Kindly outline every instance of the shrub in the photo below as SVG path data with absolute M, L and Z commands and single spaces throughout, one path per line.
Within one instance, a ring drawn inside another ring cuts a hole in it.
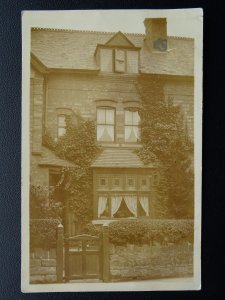
M 165 243 L 174 243 L 176 244 L 185 241 L 193 242 L 193 220 L 122 220 L 120 221 L 112 222 L 109 226 L 109 238 L 111 243 L 120 245 L 127 244 L 135 244 L 139 245 L 157 242 L 162 244 Z
M 88 223 L 84 228 L 83 230 L 85 234 L 88 234 L 94 236 L 100 236 L 102 232 L 102 226 L 100 225 L 93 225 L 92 223 Z
M 57 219 L 31 219 L 30 222 L 30 246 L 33 247 L 43 247 L 43 248 L 48 246 L 55 245 L 56 244 L 57 234 L 57 227 L 60 223 L 61 222 Z
M 46 186 L 38 185 L 30 185 L 30 218 L 33 219 L 62 219 L 63 209 L 63 204 L 56 199 L 55 198 L 55 194 L 57 191 L 57 189 L 52 187 L 50 188 Z

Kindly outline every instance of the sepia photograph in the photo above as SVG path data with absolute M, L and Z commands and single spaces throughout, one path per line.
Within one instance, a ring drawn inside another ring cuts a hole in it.
M 105 291 L 201 290 L 201 186 L 202 108 L 202 23 L 203 13 L 201 9 L 183 9 L 179 10 L 148 10 L 24 11 L 22 17 L 23 61 L 22 84 L 22 253 L 21 288 L 23 292 Z

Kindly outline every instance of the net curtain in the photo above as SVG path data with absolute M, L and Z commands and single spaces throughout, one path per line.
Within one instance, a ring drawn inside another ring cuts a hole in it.
M 140 198 L 139 196 L 139 201 L 142 207 L 146 214 L 146 216 L 149 216 L 149 204 L 148 197 L 146 196 L 141 196 Z
M 107 197 L 105 196 L 101 196 L 100 198 L 99 196 L 98 205 L 98 217 L 100 217 L 102 215 L 106 208 L 107 204 Z
M 136 218 L 137 216 L 137 197 L 135 196 L 130 195 L 132 196 L 125 196 L 124 199 L 127 206 L 129 210 L 133 213 Z
M 113 216 L 118 210 L 121 204 L 122 200 L 122 196 L 113 196 L 111 199 L 111 214 L 112 218 Z
M 113 141 L 114 133 L 114 110 L 112 109 L 98 109 L 97 112 L 97 139 L 100 140 L 108 140 Z

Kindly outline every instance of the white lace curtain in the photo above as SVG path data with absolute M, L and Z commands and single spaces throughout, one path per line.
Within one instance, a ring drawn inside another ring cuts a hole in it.
M 146 196 L 141 196 L 140 198 L 139 196 L 139 201 L 142 207 L 146 214 L 146 216 L 149 216 L 149 204 L 148 197 Z
M 128 141 L 132 142 L 133 141 L 137 141 L 137 140 L 139 136 L 139 130 L 138 126 L 125 126 L 125 140 Z
M 97 140 L 100 141 L 113 141 L 114 139 L 114 126 L 112 125 L 97 125 Z
M 101 196 L 100 198 L 99 196 L 98 205 L 98 218 L 102 215 L 106 208 L 107 204 L 107 197 L 105 196 Z
M 122 196 L 113 196 L 111 199 L 111 214 L 112 218 L 113 216 L 118 210 L 121 204 L 122 200 Z
M 124 199 L 127 206 L 129 210 L 133 213 L 136 218 L 137 216 L 137 197 L 135 196 L 129 195 L 131 196 L 125 196 Z

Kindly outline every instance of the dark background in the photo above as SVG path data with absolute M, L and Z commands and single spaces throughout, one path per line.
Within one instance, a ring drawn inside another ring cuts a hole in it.
M 116 299 L 140 297 L 142 299 L 180 299 L 225 299 L 225 251 L 224 246 L 225 216 L 225 178 L 224 174 L 225 166 L 224 154 L 225 146 L 225 114 L 224 110 L 225 64 L 225 10 L 223 6 L 223 1 L 166 1 L 118 0 L 104 1 L 96 0 L 90 1 L 74 0 L 0 0 L 0 169 L 0 277 L 0 299 L 4 300 L 11 299 L 80 299 L 84 300 L 95 299 Z M 21 255 L 20 246 L 21 198 L 20 200 L 21 184 L 21 75 L 21 10 L 59 10 L 82 9 L 142 9 L 189 8 L 202 7 L 204 11 L 204 52 L 203 123 L 203 195 L 202 218 L 202 291 L 178 292 L 86 293 L 62 293 L 24 294 L 20 293 L 20 259 Z

